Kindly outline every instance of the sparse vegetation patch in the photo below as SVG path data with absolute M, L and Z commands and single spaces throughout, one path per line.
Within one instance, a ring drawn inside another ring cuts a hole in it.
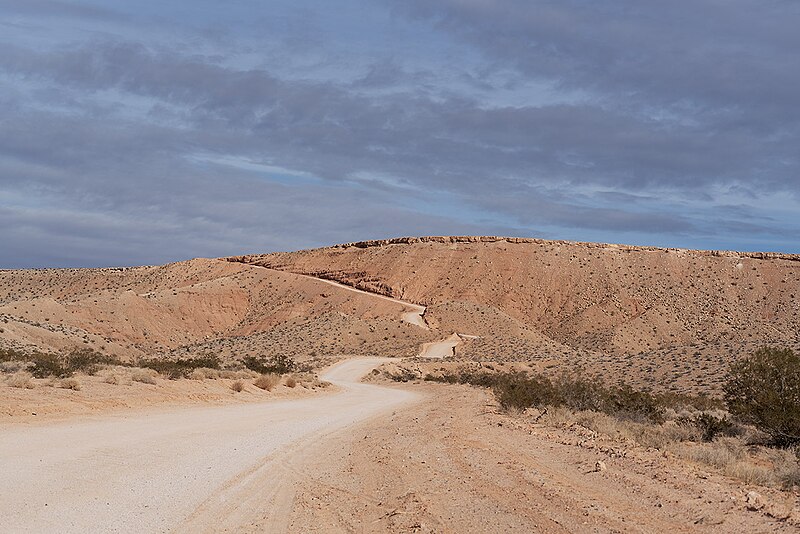
M 170 379 L 185 378 L 190 376 L 192 372 L 198 369 L 212 369 L 216 370 L 220 369 L 221 365 L 220 359 L 215 355 L 204 355 L 198 357 L 174 359 L 145 359 L 137 362 L 140 367 L 149 368 Z
M 781 446 L 789 446 L 800 443 L 800 356 L 790 349 L 764 347 L 732 365 L 723 388 L 727 405 L 730 412 L 742 420 L 752 424 L 770 436 L 775 444 Z
M 699 409 L 707 406 L 713 401 L 703 397 L 692 397 L 672 394 L 668 395 L 660 395 L 645 391 L 637 390 L 628 385 L 616 386 L 607 386 L 594 377 L 570 376 L 562 375 L 554 379 L 542 374 L 522 373 L 490 373 L 485 371 L 475 372 L 466 371 L 456 374 L 445 374 L 441 376 L 427 375 L 426 380 L 454 383 L 461 383 L 491 388 L 501 406 L 506 409 L 524 409 L 532 407 L 555 407 L 564 406 L 574 410 L 589 410 L 606 413 L 622 418 L 660 423 L 664 422 L 666 409 L 678 405 Z M 398 379 L 402 380 L 407 377 L 403 375 Z
M 35 378 L 46 378 L 50 377 L 67 378 L 79 372 L 89 375 L 93 375 L 102 368 L 109 365 L 124 365 L 116 357 L 100 353 L 88 348 L 77 348 L 69 352 L 62 354 L 57 354 L 37 352 L 27 353 L 10 349 L 0 349 L 0 362 L 24 362 L 26 367 Z
M 283 355 L 277 355 L 269 358 L 263 357 L 257 357 L 249 356 L 242 359 L 242 363 L 246 368 L 261 374 L 287 374 L 300 369 L 293 358 Z

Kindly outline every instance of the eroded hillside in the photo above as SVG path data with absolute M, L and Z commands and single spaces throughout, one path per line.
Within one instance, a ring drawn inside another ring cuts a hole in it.
M 405 310 L 404 305 L 361 294 L 315 279 L 257 267 L 217 260 L 199 259 L 162 266 L 121 269 L 89 269 L 0 271 L 0 343 L 16 349 L 55 351 L 84 346 L 125 358 L 173 353 L 184 355 L 211 351 L 227 358 L 281 354 L 293 356 L 301 360 L 324 354 L 329 357 L 364 353 L 367 345 L 398 355 L 414 355 L 419 344 L 430 337 L 426 331 L 396 320 Z
M 237 257 L 231 261 L 331 279 L 356 287 L 430 306 L 425 318 L 440 329 L 478 335 L 481 339 L 462 345 L 458 355 L 464 359 L 550 361 L 554 357 L 606 373 L 625 373 L 652 384 L 666 384 L 680 390 L 690 386 L 713 386 L 728 360 L 761 344 L 798 346 L 800 327 L 800 257 L 794 255 L 681 250 L 499 237 L 428 237 L 353 243 L 308 251 Z

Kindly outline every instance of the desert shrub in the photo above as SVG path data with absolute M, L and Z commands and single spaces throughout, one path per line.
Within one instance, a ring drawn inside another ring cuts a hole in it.
M 749 356 L 731 365 L 723 387 L 726 403 L 730 412 L 743 421 L 752 424 L 770 436 L 774 444 L 780 446 L 789 446 L 800 442 L 800 357 L 790 349 L 781 349 L 766 347 L 758 350 Z
M 236 380 L 230 386 L 232 390 L 236 392 L 240 392 L 244 390 L 244 383 L 240 380 Z
M 15 361 L 25 361 L 26 355 L 14 349 L 8 348 L 4 348 L 0 347 L 0 362 Z
M 192 380 L 204 380 L 206 377 L 205 373 L 199 368 L 198 369 L 194 369 L 189 373 L 187 378 L 188 378 Z
M 60 378 L 69 376 L 71 374 L 63 364 L 58 356 L 54 354 L 37 353 L 31 356 L 31 360 L 33 364 L 30 369 L 32 374 L 37 378 L 56 377 Z
M 268 358 L 262 357 L 255 357 L 249 356 L 242 359 L 242 362 L 245 367 L 260 374 L 286 374 L 298 370 L 298 365 L 291 357 L 283 355 L 279 355 Z
M 12 387 L 24 389 L 32 389 L 36 386 L 32 380 L 33 377 L 32 374 L 26 371 L 18 371 L 9 377 L 8 384 Z
M 244 369 L 246 370 L 220 370 L 218 377 L 225 379 L 247 379 L 256 378 L 260 375 L 253 371 Z
M 297 385 L 297 379 L 292 376 L 288 376 L 285 381 L 285 385 L 290 388 L 295 388 Z
M 627 385 L 608 387 L 595 378 L 590 377 L 562 375 L 554 380 L 542 374 L 470 372 L 466 371 L 456 374 L 445 374 L 441 376 L 427 375 L 424 379 L 448 383 L 462 383 L 491 388 L 501 406 L 505 409 L 519 410 L 531 407 L 564 406 L 574 410 L 590 410 L 606 413 L 625 418 L 644 420 L 659 423 L 663 422 L 666 409 L 659 397 L 649 392 L 636 390 Z
M 144 359 L 137 362 L 140 367 L 145 367 L 154 370 L 163 376 L 172 379 L 184 378 L 189 376 L 194 370 L 203 368 L 214 369 L 219 369 L 221 364 L 217 355 L 204 355 L 198 357 L 190 358 L 168 359 Z
M 188 378 L 195 380 L 214 379 L 219 379 L 222 371 L 215 369 L 203 367 L 198 368 L 194 369 L 188 374 Z
M 672 392 L 661 392 L 657 396 L 661 404 L 677 411 L 683 410 L 698 411 L 708 411 L 724 409 L 726 405 L 721 398 L 711 397 L 703 393 L 694 395 Z
M 800 487 L 800 467 L 796 466 L 795 467 L 787 470 L 779 471 L 778 475 L 780 479 L 782 486 L 786 489 L 790 490 L 796 487 Z
M 24 361 L 0 361 L 0 372 L 5 373 L 15 373 L 22 370 L 26 370 L 30 367 L 31 363 Z
M 665 419 L 664 415 L 666 408 L 655 395 L 647 391 L 636 390 L 625 384 L 601 392 L 605 404 L 600 411 L 634 419 L 642 418 L 648 421 L 656 423 L 663 423 Z
M 115 373 L 111 372 L 106 374 L 103 378 L 103 382 L 108 384 L 117 385 L 118 385 L 120 381 L 119 376 Z
M 506 409 L 512 408 L 521 409 L 536 406 L 560 406 L 564 404 L 555 387 L 548 377 L 539 375 L 527 376 L 521 373 L 510 374 L 498 376 L 493 385 L 491 386 L 501 406 Z
M 264 374 L 255 379 L 253 383 L 257 387 L 263 390 L 270 391 L 279 384 L 281 379 L 280 375 L 272 374 Z
M 101 353 L 88 348 L 78 348 L 62 356 L 63 366 L 67 373 L 71 375 L 78 371 L 89 375 L 93 375 L 103 367 L 109 365 L 120 365 L 121 363 L 118 359 L 112 356 Z
M 676 421 L 677 425 L 688 427 L 696 427 L 700 432 L 701 441 L 710 442 L 716 437 L 720 435 L 725 436 L 731 436 L 735 434 L 735 425 L 726 416 L 718 417 L 712 414 L 703 412 L 698 415 L 679 417 Z
M 402 369 L 398 372 L 392 373 L 388 373 L 387 376 L 392 380 L 398 382 L 406 382 L 413 381 L 419 378 L 417 374 L 410 370 L 406 369 Z M 456 382 L 450 382 L 453 383 L 458 383 Z
M 0 349 L 0 361 L 7 362 L 26 362 L 33 376 L 37 378 L 53 377 L 58 378 L 67 378 L 78 372 L 92 375 L 104 366 L 113 364 L 120 365 L 121 363 L 116 358 L 100 353 L 88 348 L 77 348 L 65 354 L 58 354 L 35 352 L 29 354 L 9 349 Z

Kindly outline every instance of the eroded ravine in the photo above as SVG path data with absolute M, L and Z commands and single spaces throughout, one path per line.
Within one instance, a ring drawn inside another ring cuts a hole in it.
M 426 330 L 432 330 L 430 326 L 425 319 L 426 307 L 421 305 L 353 287 L 336 281 L 299 273 L 291 273 L 297 276 L 314 280 L 334 286 L 338 288 L 403 305 L 406 309 L 399 315 L 402 321 L 416 326 Z M 454 355 L 456 347 L 466 339 L 473 339 L 477 336 L 460 333 L 453 333 L 449 336 L 436 342 L 424 343 L 421 347 L 418 357 L 423 358 L 440 359 Z M 270 269 L 270 267 L 258 266 L 262 268 Z

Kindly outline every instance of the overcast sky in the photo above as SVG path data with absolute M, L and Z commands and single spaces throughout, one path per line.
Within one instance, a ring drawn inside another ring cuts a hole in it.
M 357 240 L 407 235 L 494 234 L 696 248 L 800 252 L 800 2 L 789 0 L 696 0 L 595 2 L 582 0 L 231 0 L 0 0 L 0 268 L 153 264 L 189 258 L 298 249 Z

